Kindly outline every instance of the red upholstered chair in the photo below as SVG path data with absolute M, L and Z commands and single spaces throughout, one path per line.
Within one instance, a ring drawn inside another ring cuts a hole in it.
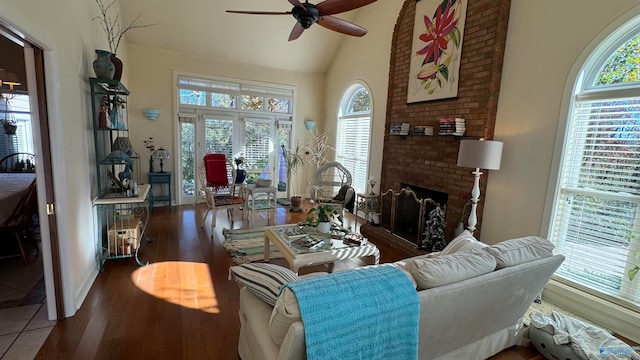
M 223 154 L 209 154 L 204 157 L 201 169 L 201 188 L 204 193 L 208 209 L 203 218 L 201 226 L 204 227 L 205 222 L 210 212 L 212 213 L 211 228 L 211 234 L 212 238 L 216 222 L 217 210 L 226 209 L 232 225 L 234 221 L 233 213 L 235 209 L 240 209 L 245 203 L 245 198 L 241 196 L 236 196 L 233 191 L 236 178 L 236 170 L 233 166 L 232 162 Z

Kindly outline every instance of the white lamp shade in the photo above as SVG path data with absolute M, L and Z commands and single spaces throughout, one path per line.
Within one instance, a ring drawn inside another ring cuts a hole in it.
M 492 170 L 500 170 L 503 143 L 499 141 L 487 141 L 480 139 L 482 140 L 461 140 L 458 154 L 457 165 L 461 167 L 476 168 Z

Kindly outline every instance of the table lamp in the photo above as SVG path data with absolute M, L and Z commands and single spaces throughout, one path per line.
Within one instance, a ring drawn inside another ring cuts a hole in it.
M 479 169 L 496 170 L 500 170 L 503 143 L 498 141 L 486 141 L 482 138 L 478 140 L 461 140 L 458 153 L 457 166 L 464 167 L 475 168 L 475 171 L 471 173 L 474 175 L 474 185 L 471 194 L 471 208 L 468 220 L 468 229 L 472 234 L 476 228 L 477 220 L 476 210 L 480 195 L 479 178 L 483 174 Z
M 163 168 L 163 160 L 165 159 L 169 159 L 171 156 L 170 152 L 160 147 L 159 149 L 154 151 L 152 157 L 156 159 L 160 159 L 160 173 L 164 173 Z

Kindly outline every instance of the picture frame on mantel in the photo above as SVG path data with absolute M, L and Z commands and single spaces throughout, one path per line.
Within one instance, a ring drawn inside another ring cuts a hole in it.
M 411 103 L 456 97 L 458 92 L 458 82 L 467 5 L 467 0 L 419 0 L 416 4 L 416 13 L 414 21 L 410 69 L 408 83 L 407 103 Z

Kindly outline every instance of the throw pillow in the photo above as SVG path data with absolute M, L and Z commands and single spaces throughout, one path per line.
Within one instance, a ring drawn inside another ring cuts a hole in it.
M 465 230 L 457 236 L 447 244 L 447 245 L 440 253 L 440 255 L 447 255 L 459 252 L 468 251 L 481 248 L 488 246 L 488 245 L 481 242 L 476 239 L 468 230 Z
M 498 269 L 517 265 L 539 259 L 551 256 L 553 255 L 554 245 L 549 240 L 534 236 L 506 240 L 483 249 L 496 258 Z
M 230 267 L 229 279 L 233 276 L 236 280 L 244 285 L 258 297 L 272 306 L 275 306 L 282 285 L 289 282 L 300 280 L 300 277 L 290 270 L 278 265 L 266 263 L 251 263 Z
M 496 261 L 494 257 L 483 251 L 476 250 L 469 252 L 462 252 L 438 257 L 415 259 L 413 260 L 415 268 L 411 273 L 416 281 L 419 290 L 432 288 L 460 281 L 491 272 L 496 268 Z

